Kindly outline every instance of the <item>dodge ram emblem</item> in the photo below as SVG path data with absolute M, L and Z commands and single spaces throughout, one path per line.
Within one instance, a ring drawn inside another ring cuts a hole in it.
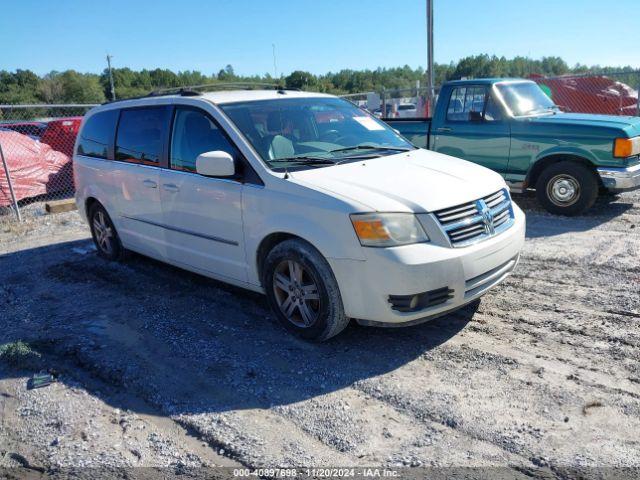
M 478 211 L 481 215 L 484 226 L 485 232 L 488 235 L 492 235 L 495 233 L 494 222 L 493 224 L 494 217 L 493 213 L 485 201 L 481 199 L 476 202 L 476 206 Z

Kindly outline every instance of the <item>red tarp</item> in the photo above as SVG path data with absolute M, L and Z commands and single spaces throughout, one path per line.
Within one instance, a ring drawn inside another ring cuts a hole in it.
M 50 146 L 13 131 L 0 131 L 0 143 L 10 174 L 15 195 L 18 200 L 45 194 L 51 194 L 66 191 L 73 191 L 73 181 L 71 157 L 61 152 L 53 150 Z M 11 195 L 3 166 L 0 163 L 0 206 L 7 206 L 12 204 Z

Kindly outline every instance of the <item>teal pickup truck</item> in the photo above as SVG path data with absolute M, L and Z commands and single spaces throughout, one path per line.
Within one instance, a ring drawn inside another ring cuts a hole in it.
M 593 205 L 599 192 L 619 192 L 640 187 L 640 117 L 563 113 L 535 82 L 521 79 L 477 79 L 453 81 L 443 84 L 432 119 L 386 119 L 384 120 L 417 146 L 478 163 L 502 174 L 513 192 L 535 189 L 538 200 L 550 213 L 566 215 L 578 215 Z

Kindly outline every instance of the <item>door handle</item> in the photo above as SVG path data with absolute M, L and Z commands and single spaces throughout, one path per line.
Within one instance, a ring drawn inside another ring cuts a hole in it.
M 163 184 L 163 189 L 169 192 L 170 192 L 174 193 L 179 191 L 179 187 L 177 185 L 173 184 Z
M 147 179 L 142 182 L 145 187 L 150 188 L 157 188 L 157 183 L 154 181 Z
M 452 132 L 453 130 L 452 128 L 448 127 L 440 127 L 435 130 L 440 133 Z

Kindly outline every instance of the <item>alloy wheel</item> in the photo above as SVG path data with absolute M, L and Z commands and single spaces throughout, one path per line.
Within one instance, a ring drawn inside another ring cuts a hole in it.
M 310 272 L 297 261 L 288 259 L 280 262 L 274 271 L 273 286 L 276 301 L 280 310 L 291 323 L 302 328 L 307 328 L 312 326 L 318 318 L 321 306 L 321 302 L 318 287 Z
M 103 211 L 99 209 L 94 216 L 93 225 L 96 241 L 99 247 L 105 254 L 110 255 L 113 253 L 113 230 Z

